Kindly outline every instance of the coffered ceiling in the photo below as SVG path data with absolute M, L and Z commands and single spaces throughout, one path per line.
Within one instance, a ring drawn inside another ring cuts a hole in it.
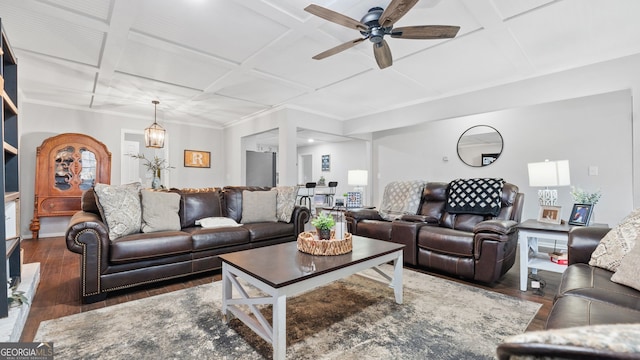
M 356 31 L 323 20 L 302 11 L 311 1 L 293 0 L 0 0 L 0 16 L 19 60 L 20 84 L 24 101 L 138 116 L 150 116 L 153 111 L 152 99 L 160 100 L 158 120 L 221 128 L 280 107 L 290 107 L 342 120 L 346 120 L 395 108 L 616 58 L 640 52 L 640 0 L 421 0 L 396 26 L 432 24 L 461 26 L 458 36 L 450 40 L 420 40 L 388 39 L 394 58 L 394 66 L 378 70 L 369 41 L 321 61 L 310 59 L 313 55 L 360 36 Z M 373 6 L 386 7 L 391 0 L 316 0 L 317 4 L 359 20 Z

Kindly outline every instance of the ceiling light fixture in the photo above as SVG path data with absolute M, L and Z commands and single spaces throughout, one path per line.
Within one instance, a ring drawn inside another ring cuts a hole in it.
M 154 104 L 154 123 L 150 126 L 145 129 L 145 143 L 146 147 L 151 148 L 163 148 L 164 144 L 166 130 L 157 123 L 157 106 L 159 103 L 158 99 L 151 102 Z

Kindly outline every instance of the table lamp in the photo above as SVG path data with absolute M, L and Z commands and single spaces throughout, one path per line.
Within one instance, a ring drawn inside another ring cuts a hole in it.
M 354 186 L 354 191 L 358 192 L 362 195 L 360 198 L 364 200 L 364 188 L 368 183 L 368 170 L 348 170 L 348 185 Z
M 538 190 L 539 203 L 541 206 L 546 205 L 557 206 L 558 195 L 557 190 L 548 188 L 552 186 L 566 186 L 570 185 L 570 179 L 569 160 L 552 161 L 546 160 L 544 162 L 530 163 L 528 165 L 529 185 L 533 187 L 545 187 L 545 189 Z

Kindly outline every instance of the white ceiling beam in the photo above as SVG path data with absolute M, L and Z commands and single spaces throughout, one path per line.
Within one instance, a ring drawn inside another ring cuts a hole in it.
M 139 11 L 141 1 L 135 0 L 133 1 L 115 1 L 113 7 L 108 31 L 104 41 L 99 64 L 99 69 L 94 86 L 94 93 L 107 93 L 108 89 L 115 72 L 115 69 L 123 54 L 131 27 Z M 90 106 L 93 107 L 93 99 Z
M 484 29 L 483 31 L 489 39 L 513 65 L 517 72 L 522 75 L 529 75 L 535 72 L 535 68 L 533 64 L 506 23 L 502 19 L 498 10 L 492 0 L 463 0 L 463 4 L 481 25 Z

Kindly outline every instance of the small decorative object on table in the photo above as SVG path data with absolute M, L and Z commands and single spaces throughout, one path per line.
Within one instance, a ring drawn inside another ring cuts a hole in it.
M 322 213 L 315 218 L 310 222 L 316 228 L 318 235 L 319 239 L 329 240 L 331 235 L 331 230 L 335 224 L 334 218 L 330 214 Z
M 140 153 L 141 154 L 127 154 L 127 155 L 144 161 L 144 165 L 150 173 L 151 171 L 153 175 L 152 188 L 154 189 L 158 189 L 162 187 L 161 182 L 161 171 L 164 170 L 174 169 L 175 167 L 171 166 L 166 159 L 163 159 L 155 155 L 153 160 L 147 159 L 144 154 Z
M 334 239 L 326 240 L 318 239 L 314 233 L 310 232 L 303 232 L 298 235 L 297 242 L 297 247 L 299 251 L 313 255 L 322 255 L 324 256 L 345 254 L 351 252 L 353 248 L 352 241 L 352 236 L 349 232 L 344 234 L 344 239 Z
M 297 236 L 297 247 L 299 251 L 314 255 L 338 255 L 347 253 L 352 251 L 352 234 L 341 231 L 340 232 L 344 238 L 336 239 L 336 232 L 333 228 L 336 223 L 332 215 L 328 213 L 321 213 L 316 217 L 310 223 L 317 228 L 317 233 L 307 232 L 303 232 Z

